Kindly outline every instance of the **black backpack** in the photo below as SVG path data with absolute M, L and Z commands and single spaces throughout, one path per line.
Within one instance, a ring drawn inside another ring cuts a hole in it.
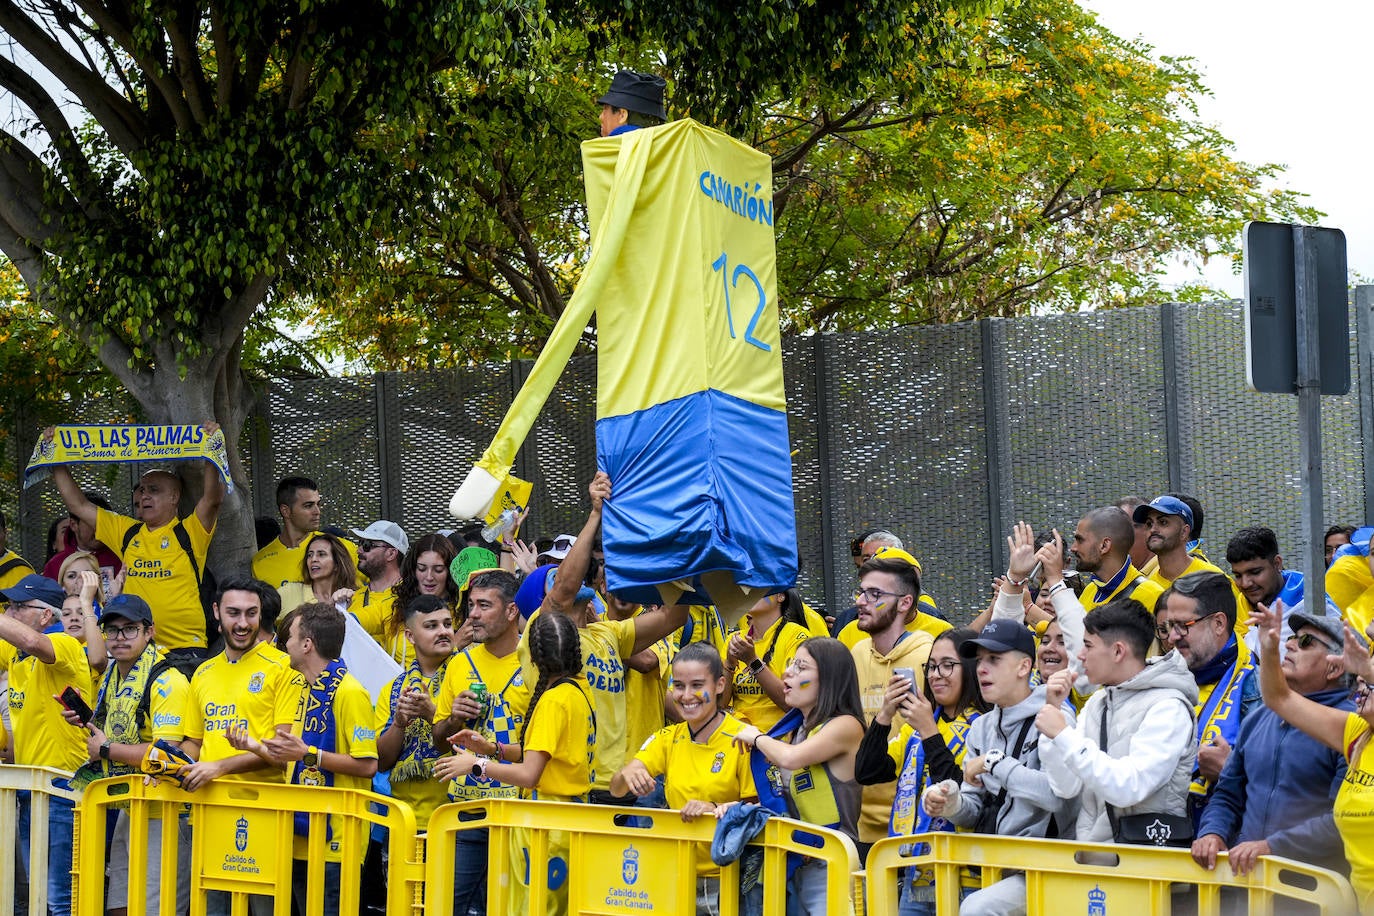
M 190 679 L 182 663 L 165 657 L 156 662 L 150 669 L 135 711 L 135 719 L 136 727 L 140 733 L 146 727 L 150 717 L 151 697 L 151 688 L 161 674 L 169 668 L 176 668 Z M 105 729 L 106 725 L 107 708 L 102 698 L 98 704 L 91 720 L 100 729 Z
M 10 559 L 0 564 L 0 579 L 14 570 L 22 567 L 28 569 L 31 573 L 36 572 L 31 565 L 21 557 L 16 555 Z
M 177 542 L 188 557 L 193 573 L 196 578 L 203 612 L 206 638 L 205 645 L 209 646 L 218 635 L 218 625 L 214 615 L 214 605 L 218 597 L 218 587 L 216 578 L 210 569 L 201 570 L 194 553 L 189 534 L 182 519 L 178 519 L 171 528 Z M 121 557 L 127 551 L 131 543 L 141 530 L 147 532 L 147 526 L 140 522 L 126 529 L 122 542 Z M 192 673 L 184 672 L 189 680 Z

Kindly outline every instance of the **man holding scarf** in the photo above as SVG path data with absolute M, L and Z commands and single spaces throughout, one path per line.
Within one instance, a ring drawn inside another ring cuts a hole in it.
M 279 634 L 292 667 L 305 678 L 307 689 L 301 735 L 288 730 L 261 743 L 269 757 L 288 762 L 289 783 L 305 786 L 329 786 L 369 791 L 378 760 L 373 706 L 366 688 L 349 672 L 341 657 L 346 626 L 343 616 L 332 605 L 315 602 L 304 604 L 290 614 Z M 340 838 L 330 824 L 326 837 L 324 916 L 338 916 L 340 888 Z M 299 812 L 296 816 L 293 880 L 293 898 L 303 912 L 307 908 L 306 861 L 308 846 L 308 816 Z
M 1181 576 L 1162 594 L 1156 615 L 1156 634 L 1165 650 L 1177 649 L 1195 678 L 1199 690 L 1196 725 L 1199 748 L 1189 792 L 1189 812 L 1196 827 L 1232 745 L 1238 738 L 1242 721 L 1261 699 L 1250 648 L 1234 634 L 1236 607 L 1231 580 L 1222 573 L 1202 572 Z

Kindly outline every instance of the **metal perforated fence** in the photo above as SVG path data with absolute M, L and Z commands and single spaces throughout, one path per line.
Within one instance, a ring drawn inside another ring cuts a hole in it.
M 954 619 L 965 619 L 988 600 L 991 577 L 1005 564 L 1005 533 L 1018 518 L 1069 533 L 1083 511 L 1133 493 L 1148 498 L 1170 489 L 1195 494 L 1205 507 L 1208 553 L 1219 560 L 1229 535 L 1246 524 L 1269 524 L 1299 566 L 1301 481 L 1295 397 L 1251 392 L 1245 387 L 1243 315 L 1240 303 L 1179 305 L 788 339 L 784 352 L 803 596 L 814 606 L 843 609 L 855 582 L 847 542 L 859 530 L 881 524 L 897 532 L 923 562 L 926 587 Z M 325 523 L 358 527 L 380 517 L 399 521 L 412 537 L 453 525 L 445 509 L 455 486 L 491 440 L 530 363 L 451 370 L 272 383 L 245 430 L 243 444 L 258 515 L 275 516 L 274 487 L 278 477 L 302 473 L 317 479 L 326 498 Z M 595 358 L 572 360 L 519 455 L 514 472 L 536 483 L 531 531 L 546 536 L 579 530 L 586 511 L 586 485 L 595 470 Z M 1367 340 L 1352 334 L 1353 392 L 1322 399 L 1326 519 L 1356 524 L 1367 518 L 1371 391 Z M 22 543 L 28 555 L 41 558 L 47 522 L 60 510 L 51 486 L 25 491 L 20 508 Z M 123 473 L 108 481 L 117 505 L 124 505 L 132 477 Z M 1351 329 L 1370 309 L 1362 288 Z

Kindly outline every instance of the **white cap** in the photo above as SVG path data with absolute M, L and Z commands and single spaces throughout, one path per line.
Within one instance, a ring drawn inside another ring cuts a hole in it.
M 370 540 L 383 542 L 395 548 L 403 554 L 409 551 L 409 543 L 407 537 L 402 528 L 396 523 L 384 520 L 374 522 L 364 529 L 350 529 L 353 534 L 361 540 Z
M 551 548 L 541 553 L 539 557 L 545 557 L 554 561 L 562 561 L 568 554 L 577 540 L 576 535 L 560 534 L 554 539 Z

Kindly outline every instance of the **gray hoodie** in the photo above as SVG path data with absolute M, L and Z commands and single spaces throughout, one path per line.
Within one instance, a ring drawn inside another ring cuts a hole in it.
M 981 755 L 992 749 L 1002 750 L 1006 757 L 983 775 L 981 788 L 964 781 L 960 789 L 960 805 L 951 819 L 959 827 L 976 827 L 985 804 L 992 804 L 1005 787 L 1006 795 L 996 819 L 995 834 L 1005 836 L 1045 837 L 1050 834 L 1053 816 L 1059 838 L 1073 838 L 1076 801 L 1060 799 L 1052 789 L 1047 774 L 1040 770 L 1040 744 L 1043 737 L 1034 725 L 1034 718 L 1046 703 L 1046 688 L 1042 685 L 1035 688 L 1026 699 L 1010 707 L 999 707 L 979 717 L 970 728 L 966 744 L 966 760 Z M 1019 753 L 1015 753 L 1017 739 L 1026 723 L 1027 727 Z M 1064 710 L 1072 723 L 1073 710 L 1066 704 Z
M 1150 659 L 1145 668 L 1121 684 L 1100 689 L 1087 700 L 1076 728 L 1065 729 L 1052 741 L 1044 740 L 1044 762 L 1054 791 L 1062 797 L 1078 798 L 1081 804 L 1076 837 L 1089 842 L 1112 842 L 1113 832 L 1106 809 L 1107 802 L 1121 815 L 1152 813 L 1185 814 L 1197 742 L 1193 714 L 1199 691 L 1192 673 L 1176 650 L 1162 657 Z M 1102 739 L 1102 721 L 1105 713 L 1107 726 L 1105 748 Z

